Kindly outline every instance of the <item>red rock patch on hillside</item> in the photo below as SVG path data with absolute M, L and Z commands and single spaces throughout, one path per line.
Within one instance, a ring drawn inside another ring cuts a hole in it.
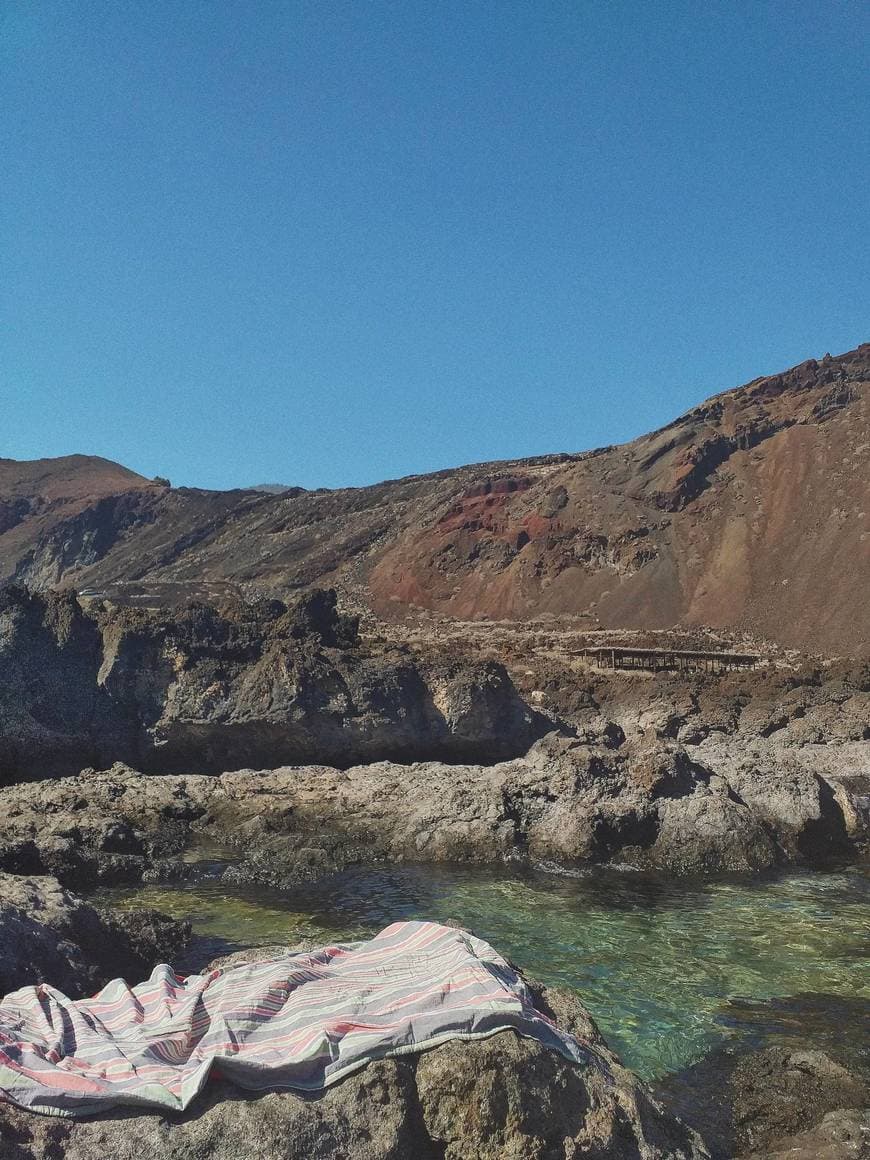
M 870 344 L 841 357 L 814 361 L 717 396 L 660 431 L 596 455 L 528 471 L 526 487 L 480 514 L 467 506 L 467 485 L 438 529 L 408 527 L 385 548 L 368 576 L 375 608 L 387 612 L 397 590 L 414 591 L 414 603 L 461 616 L 524 616 L 542 612 L 582 614 L 601 627 L 667 627 L 676 622 L 752 630 L 795 646 L 847 652 L 870 649 L 870 618 L 863 595 L 870 567 Z

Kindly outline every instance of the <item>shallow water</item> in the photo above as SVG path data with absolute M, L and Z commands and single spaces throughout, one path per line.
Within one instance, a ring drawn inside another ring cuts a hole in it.
M 203 880 L 180 887 L 105 890 L 98 900 L 125 907 L 150 906 L 193 921 L 200 958 L 236 946 L 366 937 L 394 920 L 406 918 L 454 919 L 489 941 L 536 979 L 576 989 L 623 1060 L 647 1079 L 680 1069 L 723 1040 L 751 1034 L 755 1042 L 799 1042 L 811 1026 L 823 1027 L 857 1063 L 868 1048 L 865 1017 L 870 1009 L 870 975 L 866 963 L 870 934 L 870 879 L 865 869 L 851 868 L 834 873 L 796 872 L 768 878 L 688 884 L 599 869 L 576 879 L 537 873 L 515 876 L 476 869 L 427 866 L 355 871 L 293 894 Z

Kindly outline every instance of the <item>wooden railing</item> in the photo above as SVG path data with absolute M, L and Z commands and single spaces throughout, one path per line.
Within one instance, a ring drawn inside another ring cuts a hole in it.
M 716 651 L 635 648 L 620 646 L 597 646 L 584 648 L 581 654 L 591 661 L 598 668 L 656 671 L 667 670 L 688 670 L 714 672 L 756 668 L 764 659 L 757 654 Z

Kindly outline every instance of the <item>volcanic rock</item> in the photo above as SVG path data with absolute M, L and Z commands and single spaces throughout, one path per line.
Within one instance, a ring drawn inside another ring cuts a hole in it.
M 90 993 L 113 977 L 135 978 L 147 975 L 156 963 L 176 956 L 186 944 L 190 934 L 189 924 L 177 922 L 153 911 L 135 911 L 124 914 L 100 912 L 62 888 L 52 877 L 29 877 L 0 873 L 0 994 L 46 981 L 75 997 Z
M 585 1036 L 592 1045 L 593 1064 L 578 1068 L 541 1045 L 506 1032 L 478 1042 L 450 1042 L 428 1052 L 375 1062 L 314 1097 L 288 1092 L 251 1096 L 220 1080 L 211 1084 L 186 1114 L 169 1116 L 114 1113 L 77 1121 L 34 1116 L 0 1104 L 0 1160 L 34 1160 L 51 1155 L 71 1160 L 103 1160 L 107 1154 L 120 1160 L 236 1160 L 241 1156 L 272 1160 L 522 1160 L 528 1156 L 566 1160 L 583 1156 L 629 1160 L 702 1160 L 709 1155 L 697 1135 L 654 1101 L 647 1090 L 610 1052 L 581 1003 L 567 991 L 539 991 L 538 1002 L 568 1030 Z
M 597 741 L 549 734 L 520 758 L 487 766 L 381 762 L 347 768 L 303 766 L 229 772 L 221 775 L 145 776 L 120 764 L 107 771 L 0 788 L 0 867 L 19 873 L 54 873 L 70 887 L 87 888 L 98 882 L 164 880 L 190 871 L 177 857 L 197 834 L 238 850 L 238 862 L 227 870 L 227 877 L 285 888 L 353 865 L 389 862 L 517 863 L 562 867 L 616 863 L 677 873 L 717 873 L 827 860 L 850 853 L 863 835 L 849 833 L 840 800 L 849 791 L 815 773 L 820 789 L 801 798 L 804 774 L 771 765 L 744 799 L 738 786 L 745 772 L 736 761 L 711 770 L 673 741 L 612 744 L 612 732 L 603 724 Z
M 188 769 L 217 772 L 242 765 L 318 761 L 339 765 L 374 759 L 496 760 L 522 753 L 553 724 L 522 702 L 503 666 L 493 661 L 449 661 L 420 666 L 408 650 L 392 649 L 373 656 L 358 646 L 356 619 L 338 612 L 334 592 L 311 591 L 291 609 L 278 601 L 230 602 L 221 609 L 200 603 L 162 612 L 128 609 L 85 611 L 71 593 L 41 595 L 16 587 L 0 591 L 0 777 L 12 781 L 124 760 L 156 773 Z
M 720 1048 L 685 1071 L 669 1076 L 655 1086 L 659 1098 L 701 1132 L 717 1160 L 724 1160 L 750 1153 L 766 1156 L 787 1148 L 782 1139 L 816 1130 L 828 1115 L 866 1106 L 870 1097 L 870 1087 L 865 1079 L 820 1050 L 776 1046 L 758 1050 Z M 834 1121 L 829 1121 L 827 1132 L 831 1131 Z M 845 1151 L 844 1156 L 862 1154 Z

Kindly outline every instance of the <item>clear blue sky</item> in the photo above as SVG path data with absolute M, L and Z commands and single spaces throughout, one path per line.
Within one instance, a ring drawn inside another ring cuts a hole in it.
M 317 486 L 356 484 L 464 462 L 584 448 L 624 440 L 662 423 L 716 390 L 868 339 L 868 177 L 870 170 L 869 10 L 857 0 L 660 0 L 243 0 L 3 0 L 0 18 L 0 105 L 2 109 L 0 455 L 23 458 L 79 452 L 98 453 L 178 484 L 224 487 L 271 481 Z

